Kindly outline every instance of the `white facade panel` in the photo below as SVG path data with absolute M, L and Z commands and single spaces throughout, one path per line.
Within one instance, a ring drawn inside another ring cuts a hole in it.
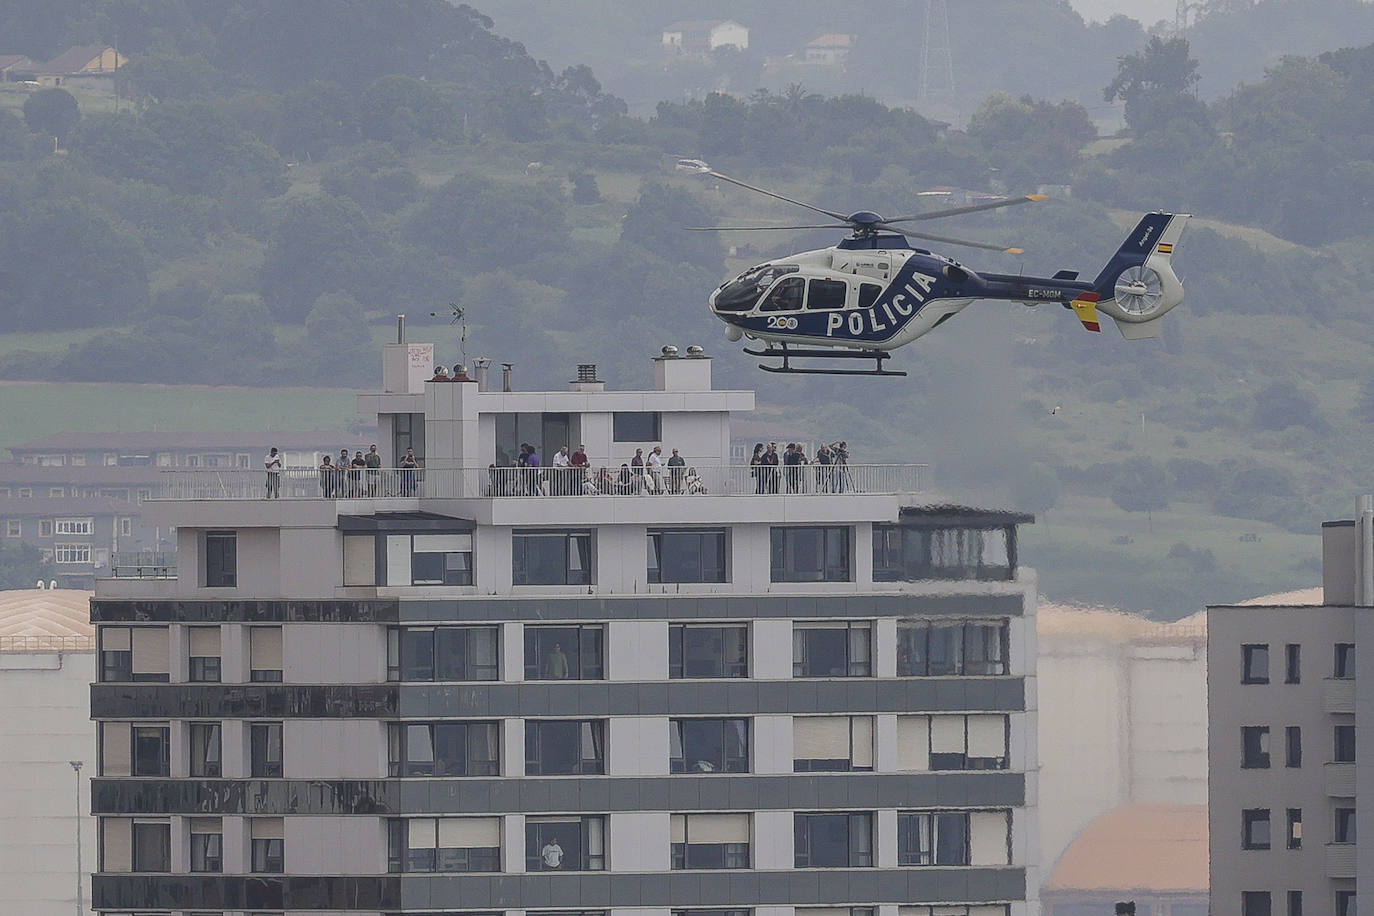
M 608 839 L 609 867 L 616 872 L 667 872 L 670 868 L 670 815 L 662 812 L 616 812 L 608 817 Z
M 668 625 L 666 621 L 635 620 L 631 621 L 612 621 L 607 626 L 607 676 L 612 681 L 665 681 L 668 670 Z M 643 547 L 643 537 L 638 540 L 638 547 Z
M 616 716 L 609 720 L 607 773 L 612 776 L 662 776 L 668 774 L 669 727 L 667 717 Z

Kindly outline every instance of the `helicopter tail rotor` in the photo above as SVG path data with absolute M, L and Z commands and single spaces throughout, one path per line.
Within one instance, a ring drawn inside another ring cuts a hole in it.
M 1145 215 L 1095 280 L 1094 289 L 1099 299 L 1096 308 L 1112 317 L 1125 339 L 1139 339 L 1159 336 L 1162 316 L 1180 303 L 1184 296 L 1183 287 L 1172 266 L 1172 257 L 1189 215 L 1158 212 Z

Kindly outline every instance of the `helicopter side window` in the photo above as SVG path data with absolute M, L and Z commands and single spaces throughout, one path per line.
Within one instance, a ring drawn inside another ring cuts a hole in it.
M 882 290 L 882 286 L 876 284 L 864 283 L 860 286 L 858 298 L 858 308 L 863 309 L 870 308 L 876 300 Z
M 806 303 L 807 310 L 838 310 L 844 308 L 847 295 L 848 286 L 846 282 L 841 280 L 811 279 L 809 283 L 809 291 Z
M 760 311 L 796 311 L 801 309 L 805 287 L 805 280 L 799 277 L 788 277 L 778 282 L 766 297 L 760 307 Z
M 779 275 L 796 272 L 800 269 L 795 265 L 777 265 L 765 264 L 751 269 L 723 286 L 716 295 L 714 305 L 717 311 L 747 311 L 755 306 L 761 296 Z

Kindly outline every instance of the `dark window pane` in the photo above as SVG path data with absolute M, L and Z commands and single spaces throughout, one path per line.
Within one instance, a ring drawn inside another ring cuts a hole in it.
M 236 587 L 236 532 L 211 531 L 206 533 L 205 540 L 206 559 L 205 580 L 206 587 Z
M 656 412 L 613 412 L 613 440 L 619 442 L 656 442 L 661 438 L 660 429 L 660 414 Z
M 771 579 L 777 582 L 851 581 L 852 577 L 850 558 L 848 528 L 788 527 L 771 529 Z
M 429 681 L 434 679 L 435 664 L 434 653 L 434 630 L 426 629 L 405 629 L 401 634 L 402 679 L 409 681 Z
M 1334 727 L 1334 752 L 1333 761 L 1338 762 L 1354 762 L 1356 758 L 1356 738 L 1355 725 L 1339 725 Z
M 838 280 L 814 279 L 809 280 L 809 288 L 806 306 L 807 310 L 835 310 L 844 309 L 848 286 L 846 282 Z
M 601 679 L 604 673 L 602 635 L 602 628 L 599 624 L 579 627 L 539 626 L 526 626 L 524 630 L 525 676 L 528 680 Z
M 1242 645 L 1243 663 L 1243 684 L 1267 684 L 1269 680 L 1269 656 L 1267 644 Z
M 136 872 L 170 872 L 170 824 L 156 824 L 134 823 L 132 829 L 132 870 Z
M 280 778 L 283 773 L 282 723 L 264 723 L 250 725 L 250 754 L 251 760 L 250 775 L 254 777 L 267 778 Z
M 1355 645 L 1351 643 L 1340 643 L 1335 645 L 1335 658 L 1333 676 L 1337 678 L 1355 678 Z
M 133 751 L 132 776 L 170 776 L 170 750 L 169 727 L 145 727 L 139 726 L 133 728 Z
M 1242 734 L 1242 768 L 1266 768 L 1270 767 L 1269 742 L 1269 728 L 1260 726 L 1246 726 L 1241 728 Z

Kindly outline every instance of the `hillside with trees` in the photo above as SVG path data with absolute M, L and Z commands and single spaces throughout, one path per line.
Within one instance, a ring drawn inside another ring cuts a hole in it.
M 863 460 L 932 462 L 944 494 L 987 502 L 990 489 L 1043 515 L 1026 546 L 1059 597 L 1108 600 L 1176 615 L 1195 608 L 1200 594 L 1235 600 L 1255 591 L 1257 568 L 1275 582 L 1312 577 L 1310 532 L 1374 472 L 1363 441 L 1374 415 L 1374 336 L 1365 299 L 1374 179 L 1374 45 L 1285 59 L 1257 80 L 1209 101 L 1197 93 L 1208 72 L 1188 42 L 1112 25 L 1082 31 L 1077 57 L 1111 64 L 1064 77 L 1091 84 L 1095 105 L 1124 104 L 1127 131 L 1099 139 L 1089 105 L 1047 83 L 985 95 L 962 131 L 864 94 L 821 94 L 796 81 L 779 89 L 669 97 L 638 118 L 580 62 L 555 70 L 500 33 L 483 12 L 434 0 L 230 0 L 82 0 L 46 5 L 0 0 L 1 50 L 43 58 L 77 42 L 115 41 L 129 59 L 108 91 L 0 87 L 0 379 L 357 386 L 377 377 L 376 346 L 399 311 L 441 342 L 441 359 L 459 360 L 458 330 L 446 325 L 453 304 L 467 314 L 467 355 L 516 360 L 521 387 L 560 386 L 575 362 L 597 362 L 611 384 L 643 384 L 638 359 L 666 343 L 707 343 L 721 384 L 753 388 L 790 423 L 860 443 Z M 1067 312 L 979 306 L 896 356 L 905 382 L 765 378 L 719 334 L 703 303 L 711 288 L 753 262 L 836 241 L 832 232 L 723 235 L 681 232 L 681 226 L 796 218 L 784 205 L 673 171 L 679 155 L 703 156 L 725 172 L 828 207 L 905 212 L 932 186 L 996 192 L 1055 191 L 1047 203 L 959 221 L 950 234 L 1020 244 L 1026 256 L 967 254 L 974 268 L 1006 272 L 1096 271 L 1143 209 L 1180 209 L 1196 214 L 1176 260 L 1189 292 L 1158 341 L 1127 343 L 1112 332 L 1087 336 Z M 1224 549 L 1200 520 L 1219 515 L 1241 526 Z M 1140 563 L 1162 574 L 1127 588 L 1110 571 Z M 1136 542 L 1097 543 L 1104 512 Z M 1261 555 L 1237 552 L 1253 526 L 1268 532 Z

